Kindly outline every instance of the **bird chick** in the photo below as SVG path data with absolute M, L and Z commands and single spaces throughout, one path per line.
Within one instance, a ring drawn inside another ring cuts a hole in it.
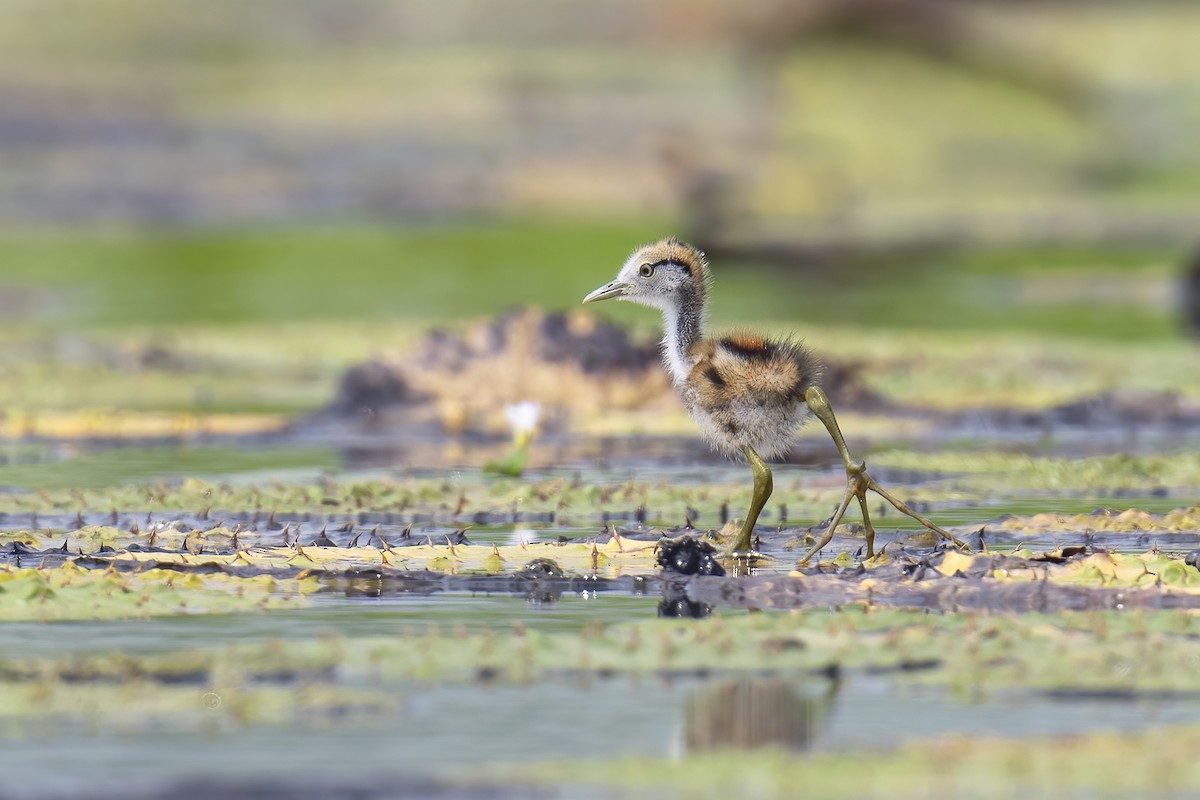
M 751 556 L 754 525 L 774 486 L 771 471 L 762 458 L 776 458 L 790 451 L 796 431 L 813 413 L 824 423 L 838 448 L 846 468 L 849 487 L 823 538 L 800 562 L 806 563 L 831 540 L 852 499 L 858 499 L 864 522 L 868 559 L 874 555 L 874 535 L 865 498 L 867 490 L 876 491 L 896 508 L 960 547 L 961 542 L 884 491 L 868 474 L 863 463 L 850 456 L 828 400 L 819 386 L 822 368 L 818 359 L 802 346 L 790 341 L 771 340 L 750 332 L 738 332 L 721 338 L 704 335 L 704 311 L 711 280 L 707 259 L 699 249 L 672 237 L 638 248 L 627 260 L 614 280 L 585 296 L 583 303 L 618 298 L 657 308 L 664 317 L 663 361 L 682 402 L 714 448 L 731 457 L 745 456 L 752 469 L 755 484 L 751 505 L 731 553 L 744 557 Z

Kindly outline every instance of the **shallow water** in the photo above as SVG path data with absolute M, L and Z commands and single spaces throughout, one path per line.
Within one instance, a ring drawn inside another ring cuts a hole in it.
M 659 596 L 636 596 L 627 592 L 564 593 L 556 603 L 541 603 L 506 594 L 475 594 L 440 592 L 435 595 L 400 594 L 385 597 L 348 599 L 335 593 L 316 595 L 307 608 L 261 614 L 201 615 L 135 620 L 40 623 L 5 623 L 0 626 L 0 652 L 38 658 L 116 651 L 137 654 L 159 653 L 188 648 L 203 648 L 268 639 L 308 639 L 327 631 L 342 636 L 386 636 L 436 626 L 445 629 L 511 631 L 513 624 L 547 632 L 577 630 L 583 622 L 617 622 L 655 617 Z
M 288 725 L 241 726 L 203 687 L 196 687 L 197 714 L 176 724 L 90 735 L 88 731 L 47 725 L 47 730 L 18 740 L 3 740 L 5 768 L 0 774 L 0 791 L 7 797 L 35 797 L 55 793 L 125 792 L 219 774 L 226 782 L 265 778 L 281 784 L 314 779 L 346 784 L 414 777 L 456 778 L 465 774 L 487 775 L 489 765 L 630 755 L 670 757 L 740 743 L 720 721 L 738 713 L 735 702 L 753 695 L 771 702 L 774 711 L 758 717 L 738 734 L 757 745 L 772 744 L 800 752 L 889 747 L 902 737 L 951 734 L 1008 736 L 1067 735 L 1103 730 L 1126 732 L 1149 726 L 1200 722 L 1200 698 L 1114 702 L 1094 699 L 1058 701 L 1015 690 L 963 698 L 944 688 L 901 684 L 868 675 L 852 675 L 836 683 L 824 677 L 770 678 L 543 680 L 528 686 L 453 686 L 399 684 L 388 688 L 399 709 L 301 718 Z M 236 630 L 197 629 L 171 638 L 170 644 L 228 641 L 262 634 L 239 624 Z M 325 603 L 307 622 L 325 625 L 354 614 L 354 604 Z M 374 634 L 418 611 L 401 602 L 373 626 Z M 149 648 L 154 628 L 110 640 L 111 645 Z M 473 604 L 492 605 L 486 600 L 462 602 L 458 610 L 471 613 Z M 303 619 L 283 620 L 282 636 Z
M 297 719 L 290 725 L 243 725 L 198 686 L 196 714 L 186 718 L 117 730 L 48 724 L 24 737 L 1 740 L 0 794 L 16 797 L 127 791 L 216 774 L 229 779 L 360 781 L 398 776 L 450 777 L 491 764 L 632 754 L 671 756 L 721 740 L 723 725 L 703 726 L 697 719 L 719 715 L 729 699 L 760 691 L 783 717 L 774 728 L 793 732 L 787 745 L 799 750 L 888 747 L 900 738 L 953 733 L 1028 737 L 1200 722 L 1200 696 L 1155 700 L 1052 699 L 1029 692 L 1009 691 L 971 696 L 864 674 L 850 674 L 836 684 L 824 677 L 544 680 L 529 686 L 451 686 L 400 684 L 384 688 L 400 701 L 399 709 Z M 196 616 L 115 622 L 15 623 L 0 624 L 0 652 L 28 658 L 57 658 L 98 653 L 152 654 L 270 639 L 308 639 L 327 631 L 345 637 L 394 635 L 426 628 L 509 631 L 515 624 L 544 631 L 577 632 L 584 625 L 654 618 L 663 599 L 654 585 L 646 595 L 628 580 L 538 597 L 492 592 L 393 593 L 371 598 L 326 590 L 303 609 L 263 614 Z M 982 525 L 1007 513 L 1084 512 L 1104 505 L 1164 511 L 1192 502 L 1169 494 L 1093 497 L 1000 491 L 986 498 L 937 505 L 930 513 L 942 525 Z M 532 474 L 532 479 L 578 474 L 583 482 L 655 481 L 666 478 L 679 485 L 742 481 L 744 469 L 719 462 L 679 467 L 651 459 L 634 464 L 593 463 Z M 526 521 L 475 525 L 467 533 L 474 542 L 504 544 L 602 536 L 601 518 L 567 525 Z M 760 570 L 790 571 L 800 551 L 781 548 L 815 520 L 788 519 L 787 528 L 774 536 L 776 506 L 763 518 L 764 548 L 775 559 Z M 213 473 L 205 477 L 234 482 L 313 481 L 328 468 L 302 463 L 278 470 Z M 1052 548 L 1080 537 L 1049 534 L 1024 539 L 988 534 L 989 547 Z M 1162 538 L 1145 533 L 1097 534 L 1095 544 L 1142 552 Z M 878 521 L 879 544 L 900 539 L 920 527 L 892 513 Z M 834 467 L 784 465 L 776 470 L 777 487 L 796 479 L 839 474 Z M 177 512 L 118 509 L 118 523 L 180 520 Z M 414 525 L 413 536 L 434 538 L 456 530 L 451 520 Z M 64 530 L 75 524 L 75 514 L 39 516 L 38 529 Z M 402 534 L 406 519 L 364 522 L 389 540 Z M 359 480 L 397 474 L 393 469 L 340 470 L 338 481 Z M 1172 549 L 1200 547 L 1200 533 L 1171 536 Z M 879 480 L 901 488 L 922 476 L 883 473 Z M 862 538 L 837 537 L 829 552 L 860 547 Z M 35 520 L 8 514 L 0 527 L 19 530 Z M 304 522 L 305 535 L 313 535 L 332 515 Z M 127 451 L 128 467 L 136 474 L 143 451 Z M 647 510 L 647 524 L 681 525 Z M 433 472 L 453 483 L 471 471 Z M 169 448 L 145 461 L 149 470 L 169 456 Z M 699 518 L 698 527 L 718 527 L 719 520 Z M 329 533 L 340 544 L 355 533 Z M 722 607 L 721 616 L 750 613 Z M 113 450 L 105 458 L 120 462 L 123 453 Z

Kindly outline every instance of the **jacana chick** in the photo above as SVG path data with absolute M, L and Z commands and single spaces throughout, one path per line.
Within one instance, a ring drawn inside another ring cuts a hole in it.
M 791 449 L 796 430 L 814 413 L 831 434 L 845 466 L 849 487 L 822 538 L 799 563 L 805 564 L 831 540 L 851 501 L 857 499 L 863 518 L 868 558 L 874 557 L 874 536 L 866 501 L 866 491 L 874 491 L 899 510 L 961 548 L 964 544 L 881 488 L 867 472 L 864 463 L 851 457 L 827 397 L 820 387 L 821 362 L 800 344 L 742 332 L 719 338 L 704 336 L 705 305 L 711 280 L 706 258 L 699 249 L 672 237 L 638 248 L 625 263 L 614 280 L 585 296 L 583 303 L 618 298 L 660 309 L 664 319 L 663 360 L 682 402 L 714 448 L 730 457 L 745 457 L 751 467 L 755 481 L 751 504 L 732 551 L 733 556 L 751 557 L 754 526 L 773 488 L 772 472 L 763 459 L 782 456 Z

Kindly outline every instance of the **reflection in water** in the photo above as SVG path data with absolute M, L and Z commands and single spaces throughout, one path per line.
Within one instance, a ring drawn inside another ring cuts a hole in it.
M 811 694 L 798 685 L 779 680 L 746 677 L 703 685 L 690 696 L 684 720 L 684 746 L 686 754 L 725 749 L 754 749 L 773 746 L 799 752 L 807 750 L 819 735 L 832 711 L 834 700 L 840 688 L 840 680 L 836 677 L 818 679 L 826 684 L 818 694 Z
M 514 528 L 508 536 L 507 543 L 511 546 L 520 546 L 537 543 L 538 541 L 538 535 L 535 530 L 528 528 Z
M 532 605 L 548 605 L 558 602 L 562 595 L 564 574 L 561 568 L 554 560 L 546 558 L 535 558 L 528 562 L 514 575 L 526 586 L 523 596 Z
M 346 598 L 378 598 L 384 596 L 383 582 L 381 576 L 350 579 L 343 581 L 344 593 Z
M 561 586 L 549 585 L 544 585 L 534 581 L 523 595 L 524 599 L 531 605 L 536 606 L 548 606 L 556 603 L 561 599 L 563 592 Z
M 711 606 L 705 603 L 691 600 L 687 595 L 683 584 L 664 578 L 662 590 L 662 598 L 658 607 L 658 616 L 700 619 L 709 616 L 712 610 Z

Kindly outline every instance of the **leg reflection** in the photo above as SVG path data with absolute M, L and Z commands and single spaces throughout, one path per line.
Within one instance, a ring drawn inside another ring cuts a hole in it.
M 727 749 L 754 749 L 773 746 L 796 751 L 806 751 L 819 736 L 831 712 L 841 682 L 835 677 L 819 679 L 825 684 L 816 695 L 796 681 L 786 682 L 775 679 L 744 678 L 708 684 L 700 688 L 691 696 L 685 716 L 684 744 L 688 754 Z

